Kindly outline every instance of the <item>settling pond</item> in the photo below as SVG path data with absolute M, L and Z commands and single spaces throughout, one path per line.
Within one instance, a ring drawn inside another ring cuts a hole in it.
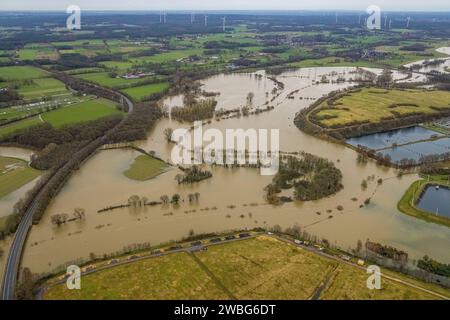
M 403 159 L 412 159 L 418 162 L 422 157 L 432 155 L 441 155 L 450 152 L 450 138 L 440 133 L 418 126 L 392 130 L 380 133 L 366 135 L 364 136 L 348 139 L 347 143 L 354 146 L 360 145 L 379 152 L 384 155 L 389 155 L 394 163 L 398 163 Z M 428 141 L 422 140 L 433 139 Z
M 438 188 L 433 185 L 429 185 L 424 191 L 419 201 L 418 202 L 417 207 L 423 210 L 437 215 L 444 216 L 450 218 L 450 188 L 441 186 Z

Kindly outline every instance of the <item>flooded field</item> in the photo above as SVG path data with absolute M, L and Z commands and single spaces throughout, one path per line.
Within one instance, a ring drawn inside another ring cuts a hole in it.
M 430 185 L 424 191 L 417 205 L 420 209 L 424 210 L 433 214 L 444 216 L 450 218 L 450 187 L 441 187 Z
M 348 139 L 347 142 L 351 145 L 356 146 L 360 145 L 374 150 L 391 147 L 394 144 L 405 144 L 417 141 L 430 139 L 434 136 L 443 136 L 443 134 L 438 133 L 434 131 L 418 126 L 414 126 L 412 127 L 392 130 L 380 133 L 372 134 L 354 138 Z
M 128 179 L 122 174 L 140 153 L 129 150 L 111 150 L 98 152 L 72 177 L 49 207 L 40 224 L 31 229 L 23 259 L 23 265 L 31 268 L 33 272 L 48 272 L 60 265 L 81 258 L 88 258 L 90 253 L 98 255 L 120 251 L 125 245 L 148 242 L 156 244 L 186 237 L 191 230 L 196 233 L 220 232 L 232 229 L 279 225 L 285 228 L 297 224 L 310 233 L 327 239 L 345 249 L 354 248 L 358 240 L 369 239 L 407 251 L 413 259 L 427 254 L 443 262 L 450 262 L 450 229 L 401 214 L 396 207 L 404 191 L 418 177 L 412 174 L 399 179 L 395 170 L 378 166 L 372 161 L 365 165 L 357 164 L 357 153 L 344 146 L 317 139 L 302 132 L 293 123 L 296 113 L 330 91 L 348 87 L 350 83 L 336 83 L 312 84 L 324 75 L 332 79 L 343 77 L 348 79 L 355 76 L 355 68 L 307 68 L 287 72 L 277 77 L 286 87 L 274 97 L 271 93 L 273 82 L 265 76 L 261 78 L 247 75 L 220 75 L 203 81 L 205 91 L 222 93 L 217 96 L 218 108 L 236 108 L 245 104 L 248 92 L 255 92 L 254 104 L 263 104 L 268 98 L 276 109 L 255 115 L 212 122 L 203 128 L 232 129 L 236 128 L 280 129 L 280 149 L 286 152 L 303 151 L 332 160 L 342 170 L 344 189 L 334 196 L 314 202 L 297 202 L 276 206 L 268 205 L 264 198 L 264 187 L 271 182 L 271 177 L 261 176 L 256 169 L 212 167 L 213 178 L 193 185 L 178 185 L 174 178 L 180 171 L 175 167 L 152 180 L 141 182 Z M 161 158 L 169 160 L 172 146 L 166 142 L 163 131 L 167 128 L 190 127 L 169 119 L 161 119 L 149 133 L 149 138 L 138 145 L 148 151 L 153 150 Z M 185 200 L 178 206 L 158 206 L 135 209 L 126 208 L 100 213 L 96 211 L 109 206 L 126 204 L 130 196 L 135 195 L 154 201 L 165 195 L 171 195 L 179 193 Z M 76 207 L 86 209 L 86 220 L 79 222 L 71 222 L 61 227 L 51 225 L 51 216 L 60 213 L 71 214 Z M 188 204 L 187 195 L 194 192 L 200 192 L 199 203 Z M 361 188 L 361 180 L 371 176 L 367 190 Z M 368 207 L 360 207 L 366 198 L 372 198 Z M 384 179 L 382 185 L 376 183 L 378 178 Z M 337 210 L 337 206 L 343 206 L 343 211 Z

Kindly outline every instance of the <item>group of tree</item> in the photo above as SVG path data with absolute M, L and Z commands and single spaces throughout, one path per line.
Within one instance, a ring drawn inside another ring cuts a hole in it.
M 302 152 L 301 157 L 291 156 L 285 156 L 280 159 L 280 164 L 279 171 L 272 180 L 272 183 L 265 188 L 267 200 L 271 203 L 277 203 L 281 200 L 277 195 L 283 190 L 294 189 L 295 199 L 302 201 L 306 201 L 317 200 L 335 194 L 343 188 L 342 181 L 342 174 L 340 170 L 336 168 L 331 161 Z
M 441 263 L 428 257 L 429 256 L 424 256 L 423 259 L 419 260 L 417 264 L 418 269 L 419 268 L 438 275 L 446 277 L 450 277 L 450 264 L 447 264 Z
M 217 103 L 215 99 L 210 98 L 198 101 L 195 99 L 189 101 L 185 101 L 185 105 L 182 107 L 176 107 L 172 108 L 171 113 L 172 118 L 180 121 L 191 122 L 202 120 L 210 119 L 214 117 L 214 113 Z
M 202 170 L 199 166 L 195 165 L 191 167 L 186 169 L 185 168 L 183 174 L 180 174 L 176 175 L 175 179 L 177 180 L 178 184 L 190 184 L 211 178 L 212 177 L 212 173 L 211 172 L 206 170 Z

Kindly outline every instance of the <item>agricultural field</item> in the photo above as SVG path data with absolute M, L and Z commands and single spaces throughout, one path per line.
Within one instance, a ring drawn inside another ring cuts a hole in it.
M 151 179 L 157 176 L 162 173 L 166 170 L 168 166 L 162 161 L 151 157 L 146 155 L 142 155 L 137 157 L 131 165 L 130 168 L 125 171 L 124 174 L 127 177 L 134 180 L 143 181 Z
M 58 109 L 44 114 L 42 116 L 43 121 L 49 123 L 55 127 L 60 127 L 64 125 L 94 120 L 107 116 L 115 114 L 122 114 L 122 112 L 117 109 L 114 102 L 104 99 L 97 99 L 95 100 L 90 100 L 64 107 Z
M 0 67 L 0 78 L 7 81 L 18 80 L 26 80 L 40 78 L 48 77 L 49 76 L 47 72 L 41 69 L 35 67 L 29 66 L 9 66 L 7 67 Z
M 36 116 L 19 121 L 6 125 L 0 127 L 0 137 L 8 135 L 17 130 L 26 128 L 46 122 L 50 123 L 53 127 L 60 127 L 69 124 L 94 120 L 107 116 L 115 114 L 122 114 L 122 112 L 117 109 L 114 102 L 104 99 L 95 99 L 68 104 L 64 107 L 61 107 L 55 110 L 41 114 L 40 117 Z
M 20 159 L 5 157 L 0 157 L 0 199 L 12 192 L 18 189 L 36 178 L 40 175 L 40 172 L 36 170 L 29 167 L 26 161 Z
M 324 101 L 318 108 L 319 111 L 315 114 L 315 120 L 321 125 L 325 127 L 342 127 L 365 122 L 378 123 L 388 118 L 398 118 L 419 113 L 424 114 L 438 113 L 442 110 L 446 110 L 450 109 L 450 92 L 444 91 L 433 91 L 432 94 L 426 90 L 388 90 L 372 88 L 365 88 L 346 94 L 329 105 L 328 101 Z
M 16 122 L 3 126 L 0 127 L 0 137 L 3 137 L 8 135 L 14 132 L 14 131 L 37 125 L 43 122 L 37 117 L 32 117 L 34 118 L 30 118 Z
M 157 83 L 140 86 L 134 87 L 129 88 L 121 90 L 123 92 L 130 96 L 133 100 L 137 101 L 141 101 L 144 100 L 154 94 L 163 92 L 167 89 L 169 88 L 169 83 L 165 82 L 161 82 L 163 83 Z
M 30 60 L 57 60 L 59 57 L 58 53 L 54 48 L 50 47 L 39 47 L 37 48 L 26 48 L 19 50 L 18 55 L 18 60 L 23 60 L 21 61 Z
M 40 98 L 44 96 L 67 95 L 71 95 L 70 91 L 68 91 L 63 83 L 53 78 L 39 78 L 37 79 L 33 79 L 26 83 L 20 86 L 18 93 L 26 99 L 33 99 Z
M 157 299 L 248 299 L 252 300 L 275 299 L 310 299 L 314 296 L 323 299 L 436 299 L 436 297 L 423 291 L 395 281 L 382 278 L 382 290 L 369 290 L 366 286 L 367 274 L 365 270 L 315 254 L 298 247 L 267 236 L 260 237 L 211 246 L 205 251 L 175 253 L 155 258 L 151 258 L 106 269 L 84 276 L 81 290 L 68 290 L 65 284 L 59 284 L 46 290 L 44 299 Z M 416 281 L 412 283 L 428 289 L 436 289 L 425 284 Z M 436 291 L 445 295 L 449 294 L 446 289 Z M 396 273 L 388 272 L 390 276 L 398 277 Z M 408 281 L 405 276 L 400 276 L 401 281 Z M 324 282 L 323 290 L 318 290 Z
M 178 299 L 206 299 L 210 297 L 215 297 L 219 299 L 226 299 L 227 295 L 221 291 L 211 279 L 201 268 L 192 257 L 185 253 L 180 253 L 166 256 L 158 259 L 150 259 L 110 269 L 100 273 L 83 277 L 83 285 L 82 290 L 69 291 L 64 284 L 53 288 L 45 294 L 45 299 L 51 300 L 60 299 L 97 299 L 101 300 L 108 299 L 165 299 L 169 298 Z
M 129 85 L 134 85 L 140 82 L 144 81 L 149 78 L 131 79 L 126 79 L 119 77 L 121 76 L 112 77 L 109 72 L 99 72 L 95 73 L 85 73 L 74 76 L 88 81 L 93 82 L 102 86 L 111 87 L 111 88 Z

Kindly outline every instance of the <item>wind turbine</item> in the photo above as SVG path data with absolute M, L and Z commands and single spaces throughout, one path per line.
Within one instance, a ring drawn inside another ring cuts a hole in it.
M 205 18 L 205 23 L 204 21 L 205 27 L 207 27 L 208 21 L 208 17 L 206 14 L 204 18 Z
M 192 25 L 195 21 L 195 14 L 193 11 L 191 14 L 191 23 Z
M 167 20 L 167 14 L 165 11 L 163 15 L 164 20 L 164 24 L 166 24 Z
M 335 16 L 336 18 L 336 24 L 338 24 L 338 12 L 337 11 Z
M 389 29 L 391 29 L 392 21 L 392 19 L 390 19 L 389 24 Z
M 387 27 L 387 23 L 388 17 L 386 14 L 385 19 L 385 25 L 384 23 L 385 29 Z
M 222 18 L 223 22 L 223 32 L 227 31 L 226 30 L 226 17 L 224 17 Z
M 409 24 L 410 24 L 411 17 L 408 17 L 407 19 L 407 23 L 406 28 L 409 28 Z

